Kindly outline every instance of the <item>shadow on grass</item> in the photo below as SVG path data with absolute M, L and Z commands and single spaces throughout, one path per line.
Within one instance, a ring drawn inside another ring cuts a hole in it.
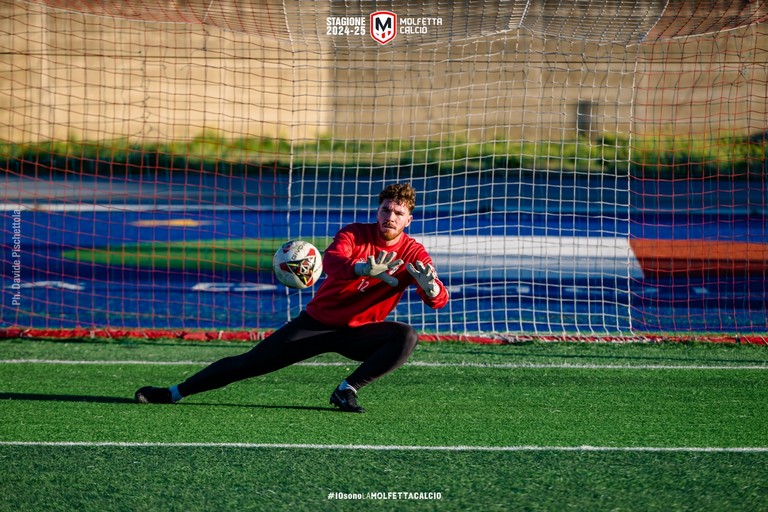
M 135 404 L 134 398 L 85 395 L 67 395 L 27 393 L 16 393 L 0 392 L 0 400 L 48 401 L 61 402 L 115 403 L 116 404 Z M 308 410 L 313 411 L 338 412 L 338 409 L 330 407 L 283 405 L 246 404 L 217 403 L 183 403 L 182 405 L 187 407 L 192 406 L 221 407 L 241 407 L 267 409 Z
M 39 401 L 74 402 L 107 403 L 135 403 L 132 398 L 104 396 L 82 395 L 65 395 L 47 394 L 25 393 L 0 393 L 0 400 L 16 400 Z
M 338 412 L 342 412 L 333 407 L 306 406 L 290 405 L 276 405 L 254 404 L 243 404 L 221 403 L 201 403 L 197 402 L 195 403 L 184 403 L 183 405 L 188 407 L 193 406 L 218 407 L 238 407 L 264 409 L 298 410 L 309 411 Z

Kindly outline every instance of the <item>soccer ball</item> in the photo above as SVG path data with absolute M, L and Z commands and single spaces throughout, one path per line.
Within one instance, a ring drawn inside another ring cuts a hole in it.
M 321 276 L 323 270 L 321 253 L 313 244 L 303 241 L 290 241 L 283 244 L 276 252 L 273 258 L 273 269 L 278 280 L 287 287 L 298 289 L 305 289 L 314 285 Z

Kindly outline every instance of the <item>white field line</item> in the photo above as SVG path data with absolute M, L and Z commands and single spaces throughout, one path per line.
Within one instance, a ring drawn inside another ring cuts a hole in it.
M 455 452 L 566 452 L 678 452 L 701 453 L 768 453 L 768 447 L 650 447 L 630 446 L 626 447 L 616 446 L 541 446 L 531 445 L 509 446 L 482 446 L 452 445 L 436 446 L 404 445 L 363 445 L 317 444 L 268 443 L 162 442 L 128 442 L 44 441 L 0 441 L 0 446 L 37 446 L 60 447 L 105 447 L 132 448 L 153 447 L 212 448 L 282 449 L 386 451 L 432 451 Z
M 447 362 L 423 362 L 415 361 L 406 363 L 406 366 L 431 368 L 477 368 L 500 369 L 576 369 L 599 370 L 768 370 L 768 365 L 691 365 L 687 364 L 673 365 L 668 364 L 648 365 L 636 365 L 553 363 L 484 363 L 462 362 L 451 363 Z M 153 361 L 131 360 L 72 360 L 50 359 L 0 359 L 0 364 L 47 364 L 70 365 L 138 365 L 161 366 L 207 365 L 212 362 L 200 361 Z M 314 367 L 340 367 L 358 364 L 354 361 L 346 362 L 318 362 L 308 361 L 299 363 L 295 365 Z

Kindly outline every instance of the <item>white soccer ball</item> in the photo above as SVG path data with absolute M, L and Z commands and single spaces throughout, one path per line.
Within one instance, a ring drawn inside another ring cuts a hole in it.
M 313 244 L 303 241 L 290 241 L 283 244 L 276 252 L 273 258 L 273 269 L 278 280 L 287 287 L 298 289 L 305 289 L 314 285 L 320 278 L 323 270 L 321 253 Z

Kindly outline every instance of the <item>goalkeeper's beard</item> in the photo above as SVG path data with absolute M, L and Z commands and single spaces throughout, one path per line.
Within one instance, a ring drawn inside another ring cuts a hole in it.
M 389 242 L 395 240 L 403 233 L 404 229 L 398 229 L 396 226 L 386 223 L 382 224 L 379 224 L 379 233 L 382 239 Z

